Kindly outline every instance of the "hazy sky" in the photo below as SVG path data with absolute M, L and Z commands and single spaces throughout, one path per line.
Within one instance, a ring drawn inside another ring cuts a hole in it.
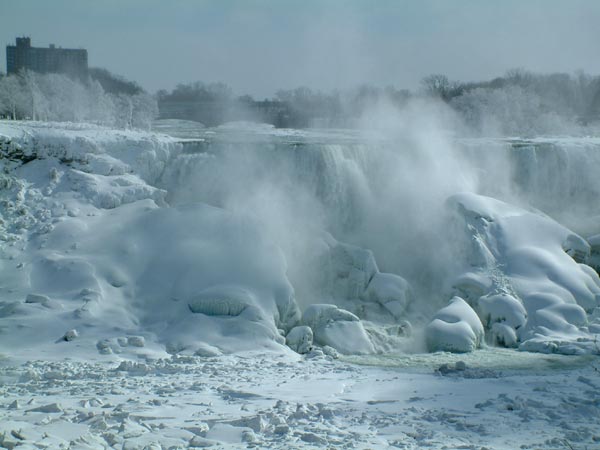
M 65 47 L 88 48 L 90 66 L 103 67 L 136 81 L 152 92 L 162 88 L 170 89 L 178 83 L 198 80 L 227 82 L 238 94 L 249 93 L 258 97 L 270 96 L 278 89 L 303 85 L 324 90 L 351 87 L 364 82 L 410 88 L 417 87 L 421 78 L 429 73 L 445 73 L 450 79 L 471 80 L 485 79 L 503 74 L 507 69 L 521 67 L 537 71 L 573 71 L 581 69 L 594 74 L 600 73 L 600 0 L 251 0 L 0 0 L 0 67 L 5 71 L 5 46 L 21 35 L 31 36 L 33 46 L 46 46 L 51 43 Z

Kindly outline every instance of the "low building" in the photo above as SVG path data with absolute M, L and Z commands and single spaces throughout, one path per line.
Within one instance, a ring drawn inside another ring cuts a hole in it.
M 65 73 L 77 76 L 83 77 L 87 75 L 88 67 L 88 59 L 87 50 L 83 49 L 65 49 L 51 44 L 48 48 L 36 47 L 31 47 L 31 39 L 27 37 L 16 38 L 16 45 L 9 45 L 6 47 L 7 67 L 7 75 L 16 74 L 23 69 L 29 70 L 40 73 Z

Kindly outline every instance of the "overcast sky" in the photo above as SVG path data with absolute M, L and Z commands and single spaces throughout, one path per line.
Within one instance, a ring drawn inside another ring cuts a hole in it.
M 136 81 L 151 92 L 162 88 L 171 89 L 179 82 L 202 81 L 224 81 L 238 94 L 249 93 L 260 98 L 271 95 L 278 89 L 303 85 L 324 90 L 352 87 L 364 82 L 414 89 L 424 75 L 444 72 L 450 79 L 471 80 L 487 79 L 503 74 L 507 69 L 521 67 L 536 71 L 555 71 L 572 72 L 581 69 L 593 74 L 600 74 L 600 0 L 204 0 L 0 0 L 0 55 L 2 72 L 6 67 L 5 46 L 13 43 L 16 36 L 31 36 L 33 46 L 46 46 L 51 43 L 65 47 L 87 48 L 90 66 L 103 67 Z

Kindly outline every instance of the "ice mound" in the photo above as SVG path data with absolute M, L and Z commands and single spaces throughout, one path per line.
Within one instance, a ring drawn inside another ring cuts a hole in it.
M 490 341 L 507 346 L 518 346 L 524 350 L 567 353 L 598 352 L 593 344 L 594 338 L 587 327 L 587 315 L 600 305 L 600 280 L 597 273 L 581 261 L 589 261 L 590 245 L 581 237 L 539 212 L 526 210 L 494 199 L 472 194 L 460 194 L 450 198 L 448 204 L 459 213 L 471 244 L 469 259 L 471 266 L 454 284 L 455 291 L 469 302 L 478 313 L 489 332 Z
M 300 303 L 307 307 L 303 316 L 302 323 L 312 328 L 315 344 L 331 347 L 344 354 L 397 351 L 409 336 L 410 325 L 407 321 L 407 310 L 414 300 L 411 286 L 405 279 L 398 275 L 380 272 L 373 254 L 370 250 L 338 241 L 327 233 L 323 233 L 311 243 L 310 256 L 306 269 L 312 273 L 311 282 L 313 290 L 306 292 L 302 291 L 299 295 L 305 301 Z M 317 300 L 323 304 L 306 306 L 307 300 L 311 303 Z
M 410 284 L 399 275 L 380 272 L 372 251 L 338 241 L 317 226 L 292 244 L 273 232 L 272 215 L 261 216 L 245 198 L 226 202 L 230 189 L 247 188 L 242 181 L 219 180 L 223 173 L 204 163 L 216 157 L 201 146 L 162 135 L 84 125 L 0 122 L 0 328 L 7 330 L 0 342 L 0 351 L 43 351 L 38 342 L 59 346 L 62 353 L 93 352 L 148 354 L 157 351 L 209 355 L 239 350 L 289 347 L 302 354 L 314 345 L 336 348 L 340 353 L 368 353 L 399 348 L 397 337 L 406 338 L 411 327 L 404 319 L 421 317 L 430 306 L 415 302 Z M 599 238 L 584 239 L 544 215 L 471 193 L 453 196 L 448 202 L 458 214 L 456 223 L 468 248 L 468 267 L 459 268 L 453 294 L 463 299 L 478 315 L 491 343 L 524 349 L 570 353 L 594 351 L 594 334 L 600 330 L 600 279 L 588 264 L 598 267 Z M 430 328 L 432 347 L 462 351 L 479 346 L 478 329 L 471 321 L 472 311 L 464 308 L 451 319 L 445 307 Z M 322 204 L 341 216 L 339 226 L 357 225 L 344 219 L 361 217 L 363 200 L 337 211 L 338 191 L 353 191 L 352 183 L 365 181 L 366 172 L 358 178 L 333 175 Z M 319 179 L 318 158 L 293 158 L 301 181 Z M 219 164 L 246 164 L 229 141 L 220 146 L 231 150 Z M 364 246 L 367 241 L 336 225 L 331 230 Z M 276 133 L 254 128 L 234 135 L 243 142 L 249 133 Z M 305 313 L 302 320 L 291 281 L 296 284 Z M 192 202 L 200 197 L 228 210 Z M 65 330 L 77 330 L 77 339 L 65 340 Z M 138 336 L 144 345 L 128 344 L 128 336 Z M 290 273 L 284 256 L 276 243 L 277 238 L 289 257 Z M 278 165 L 263 167 L 264 159 L 255 161 L 263 171 Z M 327 145 L 312 153 L 321 155 Z M 294 155 L 306 156 L 295 148 Z
M 244 349 L 270 348 L 284 341 L 277 329 L 290 330 L 297 322 L 300 315 L 295 302 L 293 290 L 286 277 L 284 260 L 280 251 L 263 236 L 258 225 L 220 209 L 201 204 L 177 208 L 158 208 L 150 199 L 121 206 L 85 220 L 85 227 L 81 223 L 81 219 L 71 218 L 58 223 L 53 231 L 33 241 L 44 245 L 29 254 L 24 269 L 35 292 L 43 292 L 62 305 L 57 311 L 39 312 L 49 300 L 39 294 L 26 296 L 30 303 L 24 303 L 36 317 L 27 322 L 33 328 L 21 330 L 16 326 L 18 311 L 1 324 L 14 328 L 15 344 L 30 342 L 33 337 L 41 338 L 49 330 L 56 328 L 52 334 L 72 328 L 80 330 L 80 341 L 92 336 L 113 339 L 115 328 L 129 334 L 150 337 L 152 341 L 161 343 L 173 352 L 194 352 L 205 344 L 218 345 L 220 350 L 233 351 Z M 49 323 L 40 335 L 23 338 L 24 333 L 38 333 L 33 325 L 43 320 Z M 102 345 L 105 354 L 120 351 L 119 344 Z
M 302 318 L 302 324 L 309 327 L 312 331 L 314 336 L 314 342 L 323 346 L 329 346 L 343 354 L 365 354 L 374 353 L 375 349 L 368 335 L 358 317 L 349 312 L 330 304 L 312 304 L 304 312 Z
M 409 283 L 403 278 L 398 275 L 380 272 L 372 252 L 366 249 L 336 241 L 330 236 L 326 236 L 324 250 L 319 257 L 317 266 L 321 278 L 320 283 L 322 291 L 329 296 L 331 302 L 355 314 L 362 319 L 382 323 L 397 323 L 404 318 L 404 314 L 413 300 L 413 294 Z
M 285 261 L 279 250 L 262 234 L 258 225 L 220 209 L 201 204 L 175 208 L 159 208 L 147 201 L 121 207 L 104 216 L 90 222 L 87 231 L 75 237 L 80 245 L 70 253 L 88 262 L 93 268 L 103 291 L 110 293 L 111 299 L 130 296 L 137 306 L 133 311 L 134 321 L 155 332 L 163 342 L 173 342 L 182 349 L 188 348 L 192 351 L 195 342 L 226 342 L 234 337 L 244 342 L 244 333 L 249 333 L 247 344 L 256 348 L 266 344 L 260 340 L 282 341 L 277 328 L 288 330 L 296 323 L 299 316 L 292 287 L 287 280 L 285 272 Z M 115 269 L 127 282 L 123 288 L 115 288 L 111 282 Z M 61 242 L 54 242 L 51 235 L 48 240 L 48 247 L 60 246 Z
M 0 327 L 8 331 L 0 344 L 0 351 L 20 352 L 26 358 L 26 352 L 46 351 L 63 357 L 65 352 L 73 356 L 91 352 L 148 354 L 159 352 L 208 354 L 265 348 L 282 348 L 283 335 L 299 323 L 300 315 L 281 251 L 254 220 L 203 204 L 191 204 L 170 208 L 164 203 L 165 191 L 155 187 L 169 162 L 181 151 L 181 143 L 169 137 L 153 134 L 65 124 L 0 123 L 0 151 L 3 157 L 1 238 L 11 245 L 2 245 L 0 263 L 4 296 L 0 302 Z M 66 329 L 79 332 L 76 340 L 63 339 Z
M 484 335 L 484 328 L 476 312 L 462 299 L 458 297 L 454 297 L 447 306 L 438 311 L 431 322 L 425 329 L 425 333 L 428 351 L 470 352 L 480 347 L 483 341 Z
M 13 242 L 24 239 L 31 233 L 47 233 L 61 218 L 95 214 L 95 209 L 107 209 L 149 198 L 158 204 L 163 204 L 166 192 L 156 186 L 169 161 L 181 152 L 182 144 L 169 136 L 126 130 L 114 130 L 87 124 L 23 122 L 0 122 L 0 163 L 3 169 L 0 178 L 0 201 L 2 205 L 0 212 L 0 240 Z

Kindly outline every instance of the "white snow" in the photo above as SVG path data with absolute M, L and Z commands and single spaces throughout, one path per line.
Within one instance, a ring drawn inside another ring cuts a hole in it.
M 323 357 L 294 360 L 284 355 L 247 354 L 208 358 L 177 357 L 141 364 L 33 361 L 21 367 L 0 366 L 0 445 L 7 448 L 18 443 L 21 448 L 70 448 L 85 449 L 128 448 L 143 449 L 211 447 L 234 449 L 249 446 L 278 449 L 327 447 L 370 448 L 487 448 L 505 450 L 523 447 L 547 450 L 563 448 L 566 442 L 574 448 L 595 448 L 600 438 L 598 430 L 598 377 L 588 357 L 528 354 L 524 352 L 480 350 L 472 354 L 451 355 L 443 353 L 375 359 L 353 359 L 351 363 Z

